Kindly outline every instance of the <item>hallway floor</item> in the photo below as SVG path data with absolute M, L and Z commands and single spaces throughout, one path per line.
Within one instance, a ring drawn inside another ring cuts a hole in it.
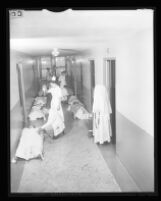
M 44 144 L 45 156 L 44 162 L 38 159 L 31 160 L 27 162 L 21 160 L 16 163 L 18 164 L 11 164 L 11 192 L 115 192 L 128 191 L 139 191 L 133 182 L 126 174 L 122 166 L 121 170 L 121 166 L 115 156 L 114 146 L 110 144 L 106 144 L 103 146 L 96 145 L 93 141 L 93 137 L 89 137 L 87 126 L 85 121 L 76 120 L 72 121 L 72 116 L 70 112 L 66 111 L 66 105 L 64 109 L 66 130 L 64 135 L 54 140 L 47 137 Z M 123 185 L 126 188 L 122 188 L 120 180 L 121 181 L 124 176 Z M 117 173 L 121 171 L 121 175 Z M 108 149 L 108 152 L 104 151 Z M 118 179 L 116 183 L 116 178 Z

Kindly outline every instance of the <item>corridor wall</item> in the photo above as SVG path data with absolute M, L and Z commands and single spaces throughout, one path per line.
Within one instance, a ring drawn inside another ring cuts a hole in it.
M 18 62 L 27 61 L 25 62 L 33 60 L 33 57 L 29 55 L 25 54 L 24 53 L 13 50 L 11 50 L 10 53 L 10 110 L 12 110 L 17 103 L 18 105 L 19 99 L 19 88 L 18 83 L 17 68 L 16 66 Z
M 82 68 L 82 99 L 85 105 L 87 110 L 90 112 L 92 111 L 91 98 L 91 81 L 90 68 L 90 64 L 88 60 L 85 60 L 81 62 Z
M 153 101 L 154 97 L 153 84 L 153 37 L 152 30 L 142 30 L 142 31 L 135 33 L 131 36 L 124 38 L 117 42 L 116 55 L 116 125 L 116 151 L 119 158 L 142 192 L 143 191 L 147 191 L 152 192 L 154 189 L 154 119 L 154 105 Z
M 17 147 L 23 125 L 23 112 L 22 107 L 20 104 L 19 88 L 18 83 L 17 67 L 17 63 L 25 61 L 29 66 L 31 65 L 30 62 L 33 61 L 33 57 L 29 55 L 13 50 L 11 50 L 10 53 L 10 151 L 11 157 L 13 156 Z M 29 70 L 26 70 L 25 73 L 27 73 L 26 76 L 26 80 L 27 92 L 32 86 L 32 81 L 30 84 L 30 80 L 31 81 L 29 76 L 33 76 L 31 74 L 27 72 Z

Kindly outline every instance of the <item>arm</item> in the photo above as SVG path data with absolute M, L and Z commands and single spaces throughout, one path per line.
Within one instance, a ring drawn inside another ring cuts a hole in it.
M 49 114 L 47 122 L 40 128 L 45 129 L 45 127 L 46 127 L 50 126 L 53 122 L 55 118 L 55 116 L 53 114 L 53 109 L 52 111 L 50 108 L 49 113 Z

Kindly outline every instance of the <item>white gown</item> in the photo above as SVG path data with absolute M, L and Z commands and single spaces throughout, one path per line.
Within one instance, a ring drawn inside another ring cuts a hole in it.
M 47 122 L 41 127 L 43 129 L 48 127 L 52 127 L 54 131 L 54 136 L 56 136 L 60 134 L 65 128 L 64 120 L 64 116 L 61 104 L 61 100 L 62 96 L 61 90 L 57 85 L 55 88 L 51 88 L 49 91 L 52 95 L 51 106 L 49 110 L 49 114 Z
M 56 88 L 52 88 L 48 91 L 52 94 L 51 107 L 52 108 L 54 112 L 58 112 L 62 118 L 62 119 L 64 123 L 64 116 L 61 104 L 61 100 L 63 96 L 62 93 L 61 88 L 58 86 L 54 87 Z
M 112 134 L 111 130 L 110 117 L 110 113 L 112 113 L 112 111 L 109 98 L 107 91 L 107 90 L 104 85 L 96 85 L 94 92 L 94 96 L 93 111 L 94 116 L 93 119 L 93 128 L 94 142 L 97 143 L 103 144 L 106 141 L 110 142 L 111 140 Z

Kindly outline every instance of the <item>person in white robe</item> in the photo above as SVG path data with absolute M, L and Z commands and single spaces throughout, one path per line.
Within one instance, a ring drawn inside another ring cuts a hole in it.
M 109 96 L 107 92 L 107 90 L 104 85 L 96 85 L 95 90 L 94 88 L 94 93 L 93 112 L 93 128 L 94 142 L 97 143 L 103 144 L 105 141 L 110 142 L 111 140 L 112 134 L 110 120 L 110 115 L 112 112 Z
M 40 128 L 45 129 L 48 127 L 52 127 L 54 132 L 54 136 L 56 136 L 60 134 L 64 131 L 65 127 L 64 120 L 64 116 L 61 104 L 62 94 L 60 87 L 55 83 L 56 78 L 54 76 L 52 79 L 53 82 L 51 82 L 51 88 L 47 92 L 52 94 L 52 98 L 50 106 L 48 119 L 46 123 Z

